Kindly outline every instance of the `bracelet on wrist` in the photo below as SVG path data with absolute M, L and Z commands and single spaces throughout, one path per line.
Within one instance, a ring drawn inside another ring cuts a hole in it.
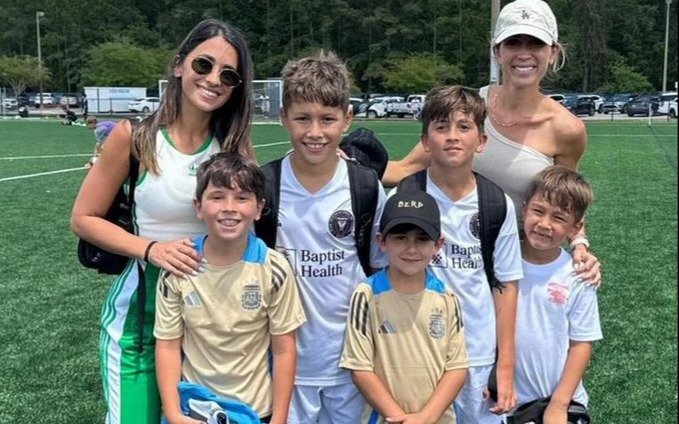
M 588 251 L 590 246 L 587 238 L 583 236 L 578 236 L 571 241 L 569 246 L 571 251 L 572 250 L 578 245 L 584 245 Z
M 144 253 L 143 260 L 146 262 L 150 261 L 149 260 L 149 256 L 150 250 L 153 245 L 157 243 L 157 241 L 151 241 L 147 246 Z

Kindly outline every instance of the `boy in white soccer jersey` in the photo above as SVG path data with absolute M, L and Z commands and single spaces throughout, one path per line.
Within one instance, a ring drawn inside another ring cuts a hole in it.
M 481 247 L 479 199 L 475 174 L 471 171 L 474 154 L 482 152 L 486 142 L 483 126 L 486 114 L 484 102 L 474 90 L 460 86 L 443 86 L 430 91 L 421 113 L 422 129 L 421 142 L 433 160 L 426 172 L 426 191 L 436 200 L 441 212 L 442 233 L 445 240 L 444 245 L 431 264 L 432 272 L 442 281 L 446 282 L 459 299 L 465 326 L 465 335 L 470 366 L 466 383 L 454 403 L 458 424 L 497 424 L 502 420 L 499 416 L 514 407 L 516 400 L 513 383 L 514 375 L 514 332 L 517 290 L 516 281 L 523 276 L 518 232 L 513 203 L 505 194 L 506 213 L 494 246 L 493 254 L 494 264 L 493 274 L 499 283 L 492 290 L 486 275 Z M 497 366 L 497 402 L 493 402 L 485 392 L 494 362 Z
M 338 157 L 337 151 L 342 133 L 350 126 L 352 118 L 349 108 L 350 78 L 346 65 L 333 54 L 321 54 L 288 62 L 282 72 L 284 84 L 282 122 L 290 134 L 292 150 L 280 163 L 280 194 L 275 248 L 286 255 L 295 273 L 308 320 L 298 331 L 297 344 L 298 361 L 288 423 L 293 424 L 332 423 L 337 424 L 357 424 L 365 402 L 352 381 L 348 371 L 339 367 L 349 302 L 354 287 L 372 271 L 361 266 L 358 250 L 359 217 L 353 215 L 349 163 Z M 379 269 L 388 263 L 374 243 L 370 248 L 369 266 Z M 374 172 L 370 171 L 375 183 L 377 198 L 375 215 L 379 215 L 385 196 Z M 366 232 L 376 234 L 378 226 L 374 223 Z
M 594 198 L 591 187 L 578 173 L 561 166 L 551 166 L 536 176 L 528 193 L 523 212 L 525 238 L 522 242 L 524 277 L 519 284 L 518 306 L 516 328 L 516 355 L 515 378 L 519 405 L 540 398 L 551 396 L 543 418 L 544 422 L 566 422 L 568 406 L 572 400 L 587 406 L 588 398 L 581 381 L 589 361 L 593 342 L 602 338 L 595 288 L 586 285 L 575 276 L 571 256 L 560 245 L 576 236 L 583 223 L 584 213 Z M 508 423 L 514 421 L 508 416 Z
M 422 423 L 455 424 L 455 419 L 451 404 L 465 381 L 468 365 L 461 312 L 455 295 L 426 268 L 443 243 L 441 235 L 439 210 L 435 200 L 423 191 L 404 191 L 397 193 L 386 202 L 380 223 L 379 246 L 389 257 L 389 266 L 370 277 L 356 288 L 351 300 L 344 349 L 340 365 L 352 371 L 352 378 L 370 405 L 364 413 L 361 423 L 411 422 Z
M 204 221 L 209 233 L 194 240 L 197 249 L 207 261 L 201 274 L 179 278 L 167 273 L 161 278 L 156 295 L 156 319 L 155 323 L 157 379 L 165 416 L 170 424 L 187 422 L 180 409 L 177 385 L 180 379 L 203 385 L 220 397 L 235 399 L 250 405 L 264 422 L 286 424 L 296 362 L 295 330 L 306 320 L 293 274 L 285 258 L 279 253 L 270 249 L 249 231 L 254 221 L 259 218 L 263 204 L 265 177 L 256 164 L 231 153 L 218 153 L 199 167 L 195 203 L 198 218 Z M 269 351 L 272 355 L 272 369 L 269 363 Z

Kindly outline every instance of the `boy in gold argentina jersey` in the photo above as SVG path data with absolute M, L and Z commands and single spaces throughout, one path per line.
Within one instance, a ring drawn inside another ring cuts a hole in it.
M 369 404 L 362 418 L 361 423 L 409 422 L 435 422 L 441 424 L 454 424 L 455 418 L 451 405 L 465 381 L 468 363 L 461 312 L 456 296 L 426 268 L 443 243 L 440 227 L 440 214 L 436 201 L 422 190 L 398 191 L 387 201 L 380 223 L 379 245 L 389 258 L 389 266 L 358 285 L 352 296 L 347 324 L 345 343 L 340 366 L 351 370 L 353 380 Z

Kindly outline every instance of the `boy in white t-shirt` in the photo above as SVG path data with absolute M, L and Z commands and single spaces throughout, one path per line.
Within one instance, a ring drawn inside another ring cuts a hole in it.
M 574 400 L 587 407 L 588 398 L 581 381 L 589 361 L 593 342 L 602 338 L 595 288 L 587 286 L 575 276 L 570 254 L 560 246 L 575 236 L 582 226 L 585 212 L 593 199 L 592 187 L 578 173 L 561 166 L 551 166 L 536 176 L 528 193 L 523 212 L 525 238 L 522 242 L 524 277 L 519 284 L 518 307 L 516 329 L 516 353 L 515 382 L 519 405 L 541 398 L 551 396 L 543 415 L 543 423 L 566 423 L 568 405 Z M 507 417 L 510 424 L 517 417 Z
M 430 91 L 421 113 L 422 129 L 421 142 L 431 158 L 431 165 L 426 171 L 426 190 L 437 202 L 441 211 L 441 225 L 445 244 L 431 263 L 432 273 L 449 286 L 459 299 L 465 325 L 465 334 L 470 366 L 466 382 L 454 403 L 457 422 L 461 424 L 497 424 L 502 420 L 500 416 L 514 407 L 516 400 L 513 383 L 514 375 L 514 329 L 516 309 L 517 281 L 523 276 L 518 232 L 513 203 L 499 188 L 494 189 L 507 206 L 492 252 L 492 275 L 498 280 L 489 282 L 485 269 L 482 250 L 483 220 L 481 216 L 477 177 L 472 171 L 473 156 L 482 151 L 487 140 L 482 128 L 486 114 L 484 102 L 475 90 L 460 86 L 442 86 Z M 497 403 L 487 397 L 486 388 L 494 363 L 497 367 Z M 495 186 L 491 181 L 485 180 L 487 185 Z
M 364 168 L 374 185 L 375 203 L 368 224 L 362 225 L 362 217 L 354 216 L 350 178 L 352 174 L 350 167 L 359 166 L 339 158 L 337 152 L 342 133 L 349 128 L 352 118 L 349 108 L 350 78 L 346 65 L 333 54 L 321 54 L 288 62 L 283 69 L 283 99 L 282 122 L 290 135 L 292 150 L 287 156 L 264 166 L 265 173 L 278 166 L 278 181 L 279 197 L 276 211 L 264 209 L 264 217 L 277 213 L 275 248 L 287 257 L 296 276 L 308 320 L 297 332 L 297 368 L 288 424 L 330 423 L 337 424 L 355 424 L 359 421 L 365 402 L 353 383 L 349 372 L 339 367 L 350 298 L 356 285 L 375 269 L 385 266 L 387 261 L 374 242 L 370 245 L 357 242 L 362 234 L 374 241 L 381 208 L 385 195 L 374 171 Z M 368 246 L 369 254 L 359 256 L 359 246 Z M 264 240 L 270 235 L 258 228 L 257 233 Z M 357 185 L 365 184 L 367 178 L 361 178 Z

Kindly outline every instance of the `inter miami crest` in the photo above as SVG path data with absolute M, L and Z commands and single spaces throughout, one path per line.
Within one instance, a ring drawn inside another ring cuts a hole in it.
M 354 226 L 354 218 L 350 211 L 344 210 L 339 210 L 332 214 L 329 220 L 328 225 L 329 232 L 336 238 L 343 238 L 347 236 L 352 233 Z
M 480 240 L 480 223 L 479 214 L 478 212 L 471 216 L 471 217 L 469 221 L 469 229 L 471 233 L 476 239 Z
M 262 299 L 260 285 L 245 285 L 243 288 L 243 292 L 241 297 L 241 301 L 242 307 L 246 310 L 255 310 L 260 308 Z
M 429 330 L 430 336 L 435 339 L 441 339 L 445 334 L 445 323 L 444 323 L 442 311 L 436 310 L 430 315 Z

